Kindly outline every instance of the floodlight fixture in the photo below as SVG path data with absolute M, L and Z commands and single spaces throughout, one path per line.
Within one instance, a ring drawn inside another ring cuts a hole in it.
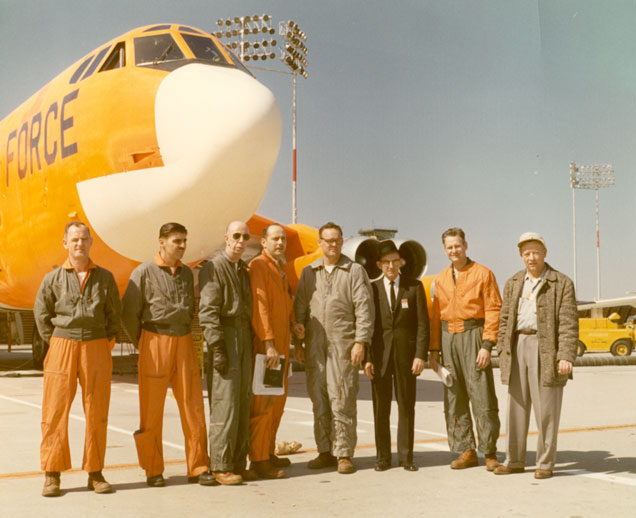
M 271 18 L 268 14 L 256 15 L 251 16 L 237 17 L 217 20 L 217 25 L 226 27 L 225 32 L 219 31 L 212 34 L 220 39 L 228 39 L 235 38 L 240 39 L 235 46 L 230 40 L 225 42 L 228 48 L 239 50 L 239 57 L 241 61 L 273 59 L 269 50 L 260 49 L 260 51 L 255 50 L 261 47 L 267 47 L 276 45 L 276 40 L 272 39 L 264 40 L 252 43 L 252 51 L 246 52 L 250 45 L 245 45 L 248 36 L 260 34 L 275 34 L 275 30 L 271 25 Z
M 574 276 L 575 288 L 577 283 L 576 239 L 576 214 L 575 193 L 577 189 L 588 190 L 595 190 L 595 211 L 596 245 L 597 281 L 597 300 L 601 299 L 600 247 L 599 212 L 599 197 L 598 193 L 599 189 L 615 186 L 615 172 L 611 164 L 589 165 L 578 165 L 574 162 L 570 162 L 570 183 L 572 190 L 573 220 L 573 238 L 574 260 Z

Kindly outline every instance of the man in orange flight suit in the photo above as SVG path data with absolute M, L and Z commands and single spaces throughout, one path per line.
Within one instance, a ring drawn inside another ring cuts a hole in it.
M 39 289 L 34 307 L 34 315 L 38 330 L 44 342 L 50 345 L 44 364 L 44 383 L 42 413 L 41 469 L 45 471 L 45 481 L 42 495 L 48 497 L 60 496 L 60 472 L 72 468 L 68 437 L 68 423 L 70 408 L 76 393 L 78 377 L 82 390 L 82 398 L 86 421 L 84 455 L 82 468 L 89 473 L 88 488 L 98 493 L 110 493 L 112 488 L 102 475 L 105 455 L 112 368 L 111 349 L 119 328 L 120 304 L 118 288 L 111 272 L 93 264 L 89 256 L 92 240 L 89 229 L 84 223 L 74 221 L 67 223 L 64 233 L 63 246 L 68 252 L 68 258 L 63 265 L 45 276 Z
M 148 487 L 161 487 L 165 485 L 162 440 L 163 414 L 167 389 L 170 384 L 178 405 L 185 441 L 188 482 L 204 484 L 200 475 L 208 471 L 209 461 L 201 379 L 191 332 L 191 324 L 194 313 L 194 294 L 193 275 L 189 267 L 180 261 L 186 251 L 187 229 L 179 223 L 166 223 L 160 228 L 159 239 L 160 250 L 152 260 L 138 266 L 132 273 L 123 300 L 122 323 L 134 345 L 139 348 L 139 367 L 140 428 L 134 435 L 140 465 L 146 472 Z
M 287 395 L 287 376 L 290 363 L 289 358 L 290 340 L 292 327 L 302 337 L 302 330 L 294 324 L 293 304 L 291 291 L 287 277 L 284 272 L 284 262 L 286 247 L 286 236 L 284 228 L 277 224 L 272 224 L 264 229 L 261 241 L 263 249 L 262 254 L 251 260 L 249 272 L 253 304 L 252 324 L 254 332 L 254 354 L 266 354 L 265 364 L 267 368 L 274 369 L 279 368 L 281 355 L 285 357 L 284 374 L 284 394 L 279 396 L 263 395 L 253 395 L 250 414 L 250 450 L 251 468 L 259 477 L 272 479 L 285 477 L 285 472 L 281 468 L 290 465 L 289 459 L 277 457 L 274 452 L 276 435 L 283 413 Z

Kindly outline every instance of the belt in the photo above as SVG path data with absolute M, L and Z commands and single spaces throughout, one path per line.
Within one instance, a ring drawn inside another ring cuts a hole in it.
M 529 330 L 517 330 L 516 332 L 517 334 L 526 335 L 535 335 L 537 334 L 537 330 L 527 329 Z
M 476 319 L 469 319 L 463 320 L 464 330 L 469 330 L 474 329 L 479 327 L 483 327 L 484 323 L 484 318 L 478 318 Z M 448 331 L 448 321 L 442 321 L 442 330 Z
M 192 332 L 190 326 L 184 323 L 168 325 L 170 324 L 162 324 L 150 322 L 145 322 L 140 326 L 145 330 L 156 334 L 172 336 L 184 336 Z
M 246 323 L 250 323 L 248 317 L 243 315 L 239 315 L 231 317 L 221 316 L 220 321 L 221 325 L 228 327 L 238 327 Z

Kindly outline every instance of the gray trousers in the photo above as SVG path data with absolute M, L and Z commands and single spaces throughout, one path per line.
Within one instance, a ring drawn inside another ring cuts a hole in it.
M 519 335 L 516 347 L 513 351 L 508 396 L 508 406 L 506 448 L 506 465 L 512 468 L 523 468 L 526 463 L 526 445 L 530 416 L 531 406 L 534 411 L 538 432 L 536 452 L 536 464 L 539 469 L 553 470 L 555 464 L 558 432 L 562 402 L 563 386 L 551 387 L 542 386 L 540 382 L 540 373 L 538 340 L 536 335 Z
M 353 457 L 357 441 L 357 415 L 358 369 L 351 364 L 350 355 L 350 348 L 346 351 L 340 351 L 333 345 L 312 343 L 307 346 L 306 372 L 307 389 L 313 405 L 314 421 L 314 434 L 317 447 L 319 453 L 329 452 L 338 457 Z
M 496 444 L 501 426 L 498 415 L 498 404 L 494 384 L 493 374 L 491 365 L 482 370 L 477 367 L 476 358 L 482 342 L 483 327 L 476 327 L 461 333 L 452 334 L 442 330 L 442 346 L 443 364 L 453 376 L 453 385 L 444 389 L 444 406 L 449 447 L 451 451 L 462 452 L 476 448 L 469 402 L 472 407 L 479 443 L 479 451 L 485 454 L 492 454 L 496 452 Z
M 245 469 L 247 455 L 249 451 L 252 366 L 252 344 L 249 323 L 245 323 L 242 327 L 236 328 L 227 326 L 223 327 L 228 360 L 228 372 L 222 376 L 212 367 L 212 361 L 209 362 L 207 380 L 210 415 L 209 439 L 211 471 L 239 471 Z

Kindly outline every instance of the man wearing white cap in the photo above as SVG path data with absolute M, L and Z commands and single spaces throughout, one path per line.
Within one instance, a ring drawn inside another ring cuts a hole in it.
M 505 285 L 501 312 L 498 343 L 502 383 L 508 385 L 508 406 L 505 462 L 493 471 L 498 475 L 524 472 L 526 457 L 526 443 L 531 407 L 533 408 L 538 429 L 535 478 L 540 479 L 551 478 L 554 469 L 563 389 L 572 372 L 572 367 L 575 359 L 578 336 L 578 319 L 574 286 L 570 278 L 555 270 L 545 262 L 547 251 L 544 239 L 540 234 L 528 232 L 521 235 L 518 244 L 520 255 L 526 267 L 508 280 Z

